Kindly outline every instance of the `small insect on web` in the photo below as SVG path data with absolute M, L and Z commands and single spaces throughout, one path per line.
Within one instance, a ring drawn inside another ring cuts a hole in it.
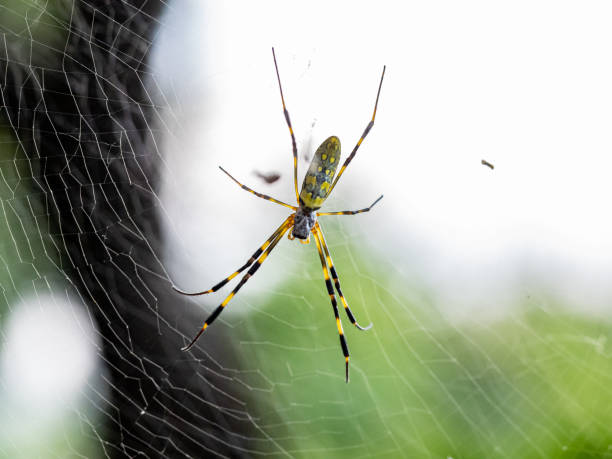
M 181 350 L 186 351 L 192 347 L 204 331 L 210 326 L 240 289 L 254 274 L 287 232 L 290 240 L 297 238 L 304 244 L 309 243 L 312 232 L 318 251 L 327 289 L 331 302 L 340 339 L 340 344 L 345 360 L 345 379 L 349 382 L 349 352 L 339 315 L 334 285 L 349 320 L 358 330 L 368 330 L 372 324 L 362 328 L 356 320 L 341 290 L 340 282 L 321 228 L 317 217 L 335 215 L 353 215 L 370 211 L 372 207 L 382 199 L 382 194 L 368 207 L 354 211 L 317 212 L 336 185 L 346 168 L 352 160 L 361 144 L 373 126 L 386 66 L 383 69 L 377 93 L 375 105 L 372 117 L 352 151 L 334 178 L 340 157 L 340 139 L 335 136 L 328 137 L 316 151 L 304 179 L 301 191 L 298 191 L 297 170 L 298 157 L 296 142 L 288 111 L 285 104 L 274 48 L 272 48 L 274 62 L 283 108 L 284 116 L 289 129 L 292 143 L 295 193 L 298 206 L 294 206 L 253 190 L 238 181 L 220 166 L 221 170 L 243 189 L 259 197 L 286 207 L 293 211 L 277 229 L 251 256 L 243 266 L 208 290 L 194 293 L 185 292 L 173 286 L 174 290 L 183 295 L 194 296 L 216 292 L 244 270 L 249 269 L 237 285 L 214 311 L 208 317 L 199 331 L 189 344 Z
M 255 175 L 266 183 L 268 184 L 272 184 L 279 180 L 281 178 L 280 174 L 276 172 L 264 173 L 258 171 L 254 171 Z

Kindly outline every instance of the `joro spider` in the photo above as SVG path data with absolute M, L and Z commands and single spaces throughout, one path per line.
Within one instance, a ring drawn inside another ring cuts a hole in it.
M 328 293 L 330 298 L 340 339 L 340 343 L 345 360 L 346 383 L 349 381 L 349 352 L 339 315 L 336 299 L 330 278 L 330 274 L 349 320 L 358 330 L 369 330 L 372 324 L 362 328 L 356 320 L 341 290 L 339 279 L 317 217 L 332 215 L 353 215 L 369 211 L 383 196 L 378 197 L 369 207 L 352 211 L 317 212 L 336 185 L 343 173 L 374 124 L 378 102 L 386 67 L 383 67 L 372 118 L 366 127 L 357 143 L 333 180 L 340 156 L 340 139 L 335 136 L 328 137 L 316 151 L 304 179 L 301 191 L 298 193 L 297 170 L 297 146 L 288 111 L 285 104 L 274 48 L 272 48 L 274 63 L 279 86 L 284 115 L 291 137 L 293 154 L 295 191 L 298 206 L 294 206 L 253 190 L 239 182 L 224 169 L 219 166 L 221 170 L 243 189 L 259 197 L 291 209 L 293 212 L 263 244 L 251 256 L 243 266 L 208 290 L 194 293 L 185 292 L 173 286 L 178 293 L 189 296 L 202 295 L 215 292 L 243 271 L 250 268 L 237 285 L 216 309 L 208 317 L 199 331 L 189 344 L 180 350 L 187 351 L 193 346 L 204 331 L 210 326 L 240 289 L 254 274 L 287 232 L 290 240 L 297 238 L 304 244 L 309 244 L 311 232 L 317 247 Z

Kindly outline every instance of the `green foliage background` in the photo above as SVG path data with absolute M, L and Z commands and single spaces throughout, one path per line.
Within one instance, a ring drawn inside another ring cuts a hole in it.
M 300 457 L 513 457 L 612 457 L 612 365 L 610 343 L 612 329 L 610 321 L 579 314 L 580 307 L 539 295 L 514 306 L 503 319 L 492 322 L 477 318 L 460 324 L 451 324 L 421 290 L 421 300 L 397 286 L 383 284 L 394 270 L 374 255 L 367 257 L 353 244 L 331 247 L 335 263 L 339 268 L 343 290 L 362 325 L 372 321 L 374 326 L 368 333 L 354 329 L 343 316 L 351 354 L 351 382 L 344 384 L 342 358 L 331 308 L 314 250 L 308 270 L 302 279 L 292 279 L 263 302 L 232 331 L 240 341 L 245 364 L 252 372 L 247 378 L 264 406 L 276 413 L 274 425 L 264 416 L 262 428 L 291 454 Z M 351 266 L 359 266 L 360 273 L 351 272 Z M 496 307 L 495 298 L 491 298 L 491 309 Z

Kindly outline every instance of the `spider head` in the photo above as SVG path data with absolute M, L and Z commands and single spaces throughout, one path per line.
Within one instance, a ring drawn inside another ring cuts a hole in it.
M 316 221 L 316 215 L 314 211 L 304 210 L 301 206 L 295 213 L 294 221 L 294 225 L 292 231 L 292 235 L 299 239 L 303 240 L 307 239 L 313 226 L 315 225 Z

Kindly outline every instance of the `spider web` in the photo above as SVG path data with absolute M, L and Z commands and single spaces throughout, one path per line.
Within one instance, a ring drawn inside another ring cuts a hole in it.
M 375 324 L 369 333 L 345 328 L 352 356 L 350 385 L 343 382 L 343 359 L 314 247 L 282 242 L 268 262 L 188 354 L 180 351 L 223 295 L 188 300 L 170 290 L 173 283 L 196 289 L 207 288 L 238 266 L 282 220 L 284 210 L 250 198 L 222 178 L 215 167 L 178 161 L 193 146 L 183 139 L 193 134 L 185 120 L 194 116 L 188 95 L 172 84 L 160 83 L 150 61 L 159 33 L 171 29 L 162 13 L 173 6 L 151 1 L 4 2 L 0 7 L 0 188 L 2 365 L 0 369 L 1 421 L 0 454 L 5 457 L 201 457 L 205 456 L 386 457 L 612 457 L 612 374 L 609 317 L 585 316 L 538 284 L 518 281 L 512 307 L 500 316 L 452 320 L 433 287 L 401 259 L 424 259 L 417 246 L 399 245 L 394 254 L 378 249 L 371 236 L 374 217 L 321 222 L 345 292 L 360 322 Z M 201 136 L 232 136 L 222 121 L 240 114 L 208 114 Z M 291 177 L 282 172 L 278 183 L 254 187 L 272 195 L 290 190 Z M 265 168 L 266 156 L 236 165 L 246 177 L 250 168 Z M 287 137 L 270 147 L 270 157 L 286 153 Z M 206 148 L 196 153 L 206 165 L 216 161 L 215 152 Z M 189 188 L 188 177 L 203 181 L 200 191 Z M 187 224 L 193 213 L 203 216 L 195 229 Z M 221 71 L 217 79 L 241 78 L 231 71 Z M 303 63 L 293 76 L 308 75 L 309 64 Z M 297 119 L 301 133 L 316 123 Z M 337 208 L 353 208 L 353 203 L 335 200 Z M 246 201 L 252 213 L 234 203 Z M 277 91 L 272 79 L 268 93 Z

